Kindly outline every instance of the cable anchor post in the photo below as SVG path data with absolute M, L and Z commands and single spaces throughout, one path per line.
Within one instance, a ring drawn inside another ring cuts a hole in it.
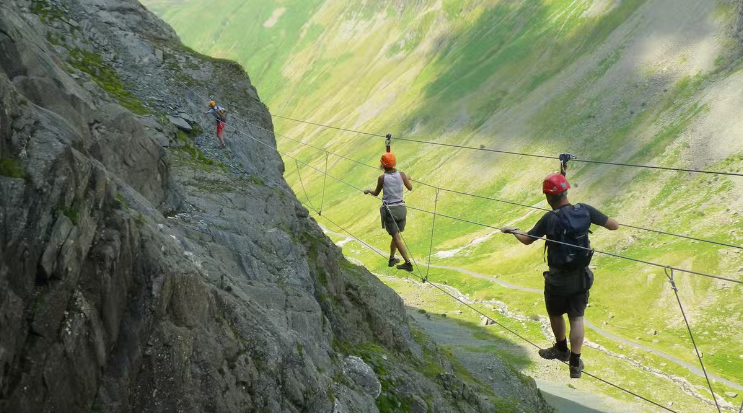
M 574 160 L 578 158 L 574 155 L 568 153 L 564 153 L 559 155 L 560 165 L 560 173 L 564 176 L 568 175 L 567 174 L 568 167 L 568 163 L 570 160 Z
M 392 134 L 388 134 L 390 133 L 386 134 L 385 147 L 386 145 L 386 152 L 389 153 L 391 152 L 391 142 L 393 137 Z

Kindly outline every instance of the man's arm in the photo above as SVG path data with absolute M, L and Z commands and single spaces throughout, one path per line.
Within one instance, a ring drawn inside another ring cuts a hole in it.
M 617 220 L 613 218 L 610 218 L 595 208 L 589 205 L 583 204 L 589 212 L 590 217 L 593 224 L 599 225 L 609 230 L 616 230 L 619 228 L 619 224 Z
M 364 190 L 364 194 L 370 194 L 374 196 L 378 196 L 381 191 L 383 187 L 384 177 L 384 175 L 380 175 L 378 178 L 377 186 L 375 190 L 371 190 L 367 189 Z
M 537 239 L 520 232 L 518 228 L 508 227 L 504 227 L 499 230 L 505 234 L 513 234 L 521 243 L 525 245 L 530 245 Z

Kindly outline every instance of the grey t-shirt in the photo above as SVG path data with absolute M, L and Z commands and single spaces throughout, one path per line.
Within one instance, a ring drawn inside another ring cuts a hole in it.
M 565 270 L 557 268 L 551 268 L 544 274 L 546 282 L 545 291 L 560 295 L 568 295 L 578 293 L 586 290 L 587 281 L 586 278 L 590 272 L 585 269 Z M 556 224 L 558 220 L 558 215 L 554 212 L 558 209 L 545 213 L 533 228 L 527 234 L 537 237 L 545 236 L 549 239 L 554 239 L 554 232 Z M 585 204 L 579 204 L 589 212 L 591 223 L 597 225 L 604 226 L 608 220 L 608 217 L 592 206 Z M 547 242 L 547 254 L 550 254 L 551 249 L 554 244 Z M 567 204 L 557 209 L 573 205 Z

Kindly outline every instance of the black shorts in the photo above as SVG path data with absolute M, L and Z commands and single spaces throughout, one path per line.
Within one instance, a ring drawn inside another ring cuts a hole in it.
M 545 290 L 544 294 L 547 313 L 551 316 L 560 316 L 567 313 L 569 318 L 583 317 L 588 303 L 589 295 L 589 291 L 586 291 L 570 295 L 556 295 Z

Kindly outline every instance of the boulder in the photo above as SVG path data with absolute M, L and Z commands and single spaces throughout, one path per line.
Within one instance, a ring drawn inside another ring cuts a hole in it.
M 348 356 L 344 361 L 344 373 L 361 389 L 367 394 L 376 399 L 381 393 L 381 385 L 373 369 L 360 358 L 355 356 Z
M 168 120 L 172 123 L 179 129 L 187 133 L 190 133 L 193 129 L 192 127 L 187 121 L 180 117 L 168 116 Z
M 195 119 L 190 115 L 185 113 L 180 113 L 179 112 L 178 117 L 192 125 L 196 123 Z

